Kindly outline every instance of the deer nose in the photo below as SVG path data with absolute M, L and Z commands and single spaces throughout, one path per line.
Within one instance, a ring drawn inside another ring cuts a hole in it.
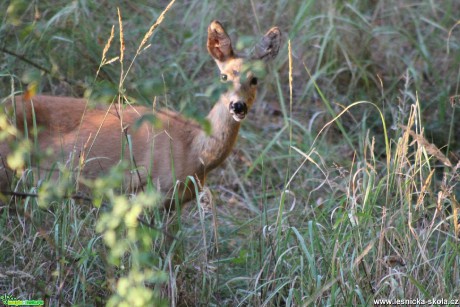
M 233 116 L 233 117 L 236 121 L 240 121 L 244 119 L 248 111 L 246 103 L 241 101 L 236 101 L 238 102 L 231 102 L 229 107 L 230 111 L 230 112 Z

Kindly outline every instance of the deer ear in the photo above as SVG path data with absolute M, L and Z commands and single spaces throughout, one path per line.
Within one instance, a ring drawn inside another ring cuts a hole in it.
M 230 58 L 234 56 L 230 38 L 224 29 L 221 23 L 215 20 L 211 22 L 208 28 L 208 32 L 207 47 L 208 51 L 212 57 L 216 60 L 223 62 Z
M 278 54 L 280 46 L 281 38 L 281 32 L 278 27 L 273 27 L 266 33 L 255 47 L 251 57 L 255 59 L 269 60 L 274 58 Z

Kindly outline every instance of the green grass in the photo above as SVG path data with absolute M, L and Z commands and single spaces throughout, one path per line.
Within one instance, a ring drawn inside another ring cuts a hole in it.
M 34 88 L 57 95 L 96 97 L 103 103 L 122 95 L 132 103 L 167 107 L 201 119 L 212 106 L 217 79 L 215 65 L 206 51 L 206 30 L 211 19 L 221 20 L 238 45 L 248 48 L 273 24 L 283 30 L 283 46 L 260 86 L 256 104 L 243 124 L 236 147 L 224 166 L 211 173 L 206 184 L 212 195 L 210 211 L 192 202 L 171 218 L 155 207 L 156 191 L 152 186 L 136 197 L 117 194 L 123 178 L 119 169 L 94 181 L 93 203 L 77 197 L 69 199 L 76 187 L 64 170 L 59 183 L 40 182 L 39 190 L 32 182 L 37 170 L 28 167 L 27 152 L 19 139 L 16 146 L 25 152 L 25 176 L 16 179 L 15 191 L 24 197 L 6 196 L 0 199 L 0 295 L 9 294 L 21 299 L 44 299 L 51 305 L 136 305 L 227 306 L 373 305 L 375 299 L 459 299 L 460 259 L 458 219 L 460 135 L 458 112 L 460 52 L 460 30 L 456 13 L 460 10 L 459 1 L 277 1 L 270 4 L 259 1 L 217 2 L 195 0 L 175 3 L 148 41 L 149 48 L 136 53 L 146 33 L 167 6 L 167 1 L 112 4 L 108 1 L 36 1 L 16 0 L 0 2 L 0 99 Z M 101 67 L 102 53 L 114 25 L 114 37 L 105 59 L 120 57 L 117 4 L 122 16 L 125 45 L 123 65 L 117 60 Z M 6 124 L 3 109 L 0 113 L 0 141 L 12 133 L 12 123 Z M 288 40 L 292 49 L 290 66 Z

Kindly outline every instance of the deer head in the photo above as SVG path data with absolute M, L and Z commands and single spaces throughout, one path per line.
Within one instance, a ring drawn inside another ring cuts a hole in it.
M 281 33 L 278 27 L 274 27 L 269 30 L 255 47 L 251 55 L 248 57 L 237 56 L 233 50 L 231 40 L 220 22 L 212 21 L 208 28 L 208 34 L 207 47 L 208 51 L 215 61 L 220 71 L 220 81 L 229 84 L 229 90 L 221 96 L 221 102 L 225 103 L 229 112 L 235 121 L 239 122 L 245 118 L 255 99 L 258 82 L 257 76 L 251 70 L 251 63 L 255 61 L 266 61 L 272 59 L 278 54 L 280 43 Z

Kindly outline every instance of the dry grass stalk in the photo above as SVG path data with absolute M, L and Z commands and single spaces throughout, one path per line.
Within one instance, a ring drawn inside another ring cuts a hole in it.
M 109 39 L 108 38 L 107 42 L 104 47 L 102 55 L 102 64 L 103 66 L 106 62 L 106 55 L 111 45 L 111 43 L 114 37 L 114 25 L 112 25 L 111 32 Z
M 457 200 L 456 199 L 455 195 L 452 195 L 451 201 L 453 217 L 453 221 L 455 233 L 458 238 L 460 235 L 460 221 L 457 217 L 459 212 L 458 213 L 459 204 Z
M 407 133 L 423 147 L 425 148 L 425 149 L 428 153 L 429 154 L 433 156 L 443 163 L 445 166 L 452 167 L 452 164 L 448 158 L 433 144 L 428 141 L 420 134 L 418 134 L 410 129 L 406 126 L 402 125 L 398 125 Z
M 428 176 L 425 181 L 422 187 L 416 204 L 416 208 L 420 208 L 419 207 L 423 202 L 427 188 L 428 187 L 430 186 L 432 177 L 435 171 L 434 169 L 433 169 Z
M 163 11 L 158 18 L 154 24 L 153 24 L 145 35 L 138 48 L 136 54 L 139 54 L 141 50 L 146 43 L 148 39 L 152 36 L 154 31 L 163 21 L 165 15 L 169 10 L 175 2 L 175 0 L 172 0 Z
M 102 66 L 109 64 L 118 59 L 120 57 L 116 57 L 108 61 L 107 60 L 106 56 L 109 49 L 110 49 L 111 43 L 114 37 L 114 26 L 112 25 L 111 33 L 109 38 L 106 43 L 103 50 L 101 64 L 100 64 L 96 73 L 96 79 L 98 75 L 99 77 L 100 70 Z
M 123 29 L 122 18 L 121 13 L 119 8 L 117 8 L 118 14 L 119 25 L 120 35 L 119 33 L 120 39 L 120 60 L 119 58 L 120 63 L 123 63 L 124 58 L 124 54 L 125 46 Z

